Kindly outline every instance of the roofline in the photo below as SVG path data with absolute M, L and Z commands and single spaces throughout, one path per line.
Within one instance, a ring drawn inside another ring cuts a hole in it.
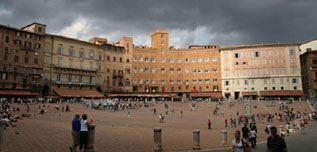
M 316 38 L 314 38 L 311 40 L 309 40 L 300 44 L 301 45 L 308 43 L 312 41 L 317 40 L 317 36 Z
M 22 29 L 23 29 L 30 26 L 34 24 L 38 24 L 46 27 L 46 26 L 47 25 L 36 22 L 34 22 L 21 28 Z
M 298 46 L 301 44 L 299 43 L 270 43 L 266 44 L 260 44 L 244 45 L 228 46 L 220 46 L 219 50 L 227 50 L 236 49 L 251 48 L 267 47 L 285 46 L 292 46 L 290 45 Z
M 5 25 L 1 24 L 0 23 L 0 27 L 7 28 L 14 30 L 23 32 L 30 33 L 38 35 L 45 36 L 42 34 L 33 32 L 18 28 Z
M 86 43 L 92 45 L 98 46 L 109 45 L 117 47 L 125 48 L 124 47 L 120 46 L 118 46 L 106 43 L 106 44 L 99 45 L 94 43 L 90 43 L 90 42 L 74 38 L 72 38 L 60 35 L 49 34 L 45 34 L 45 35 L 50 36 L 59 37 L 60 38 L 67 39 L 80 42 Z

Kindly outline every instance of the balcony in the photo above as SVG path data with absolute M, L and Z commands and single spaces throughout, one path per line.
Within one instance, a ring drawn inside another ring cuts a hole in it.
M 113 79 L 116 79 L 118 77 L 120 79 L 122 79 L 124 77 L 123 74 L 119 73 L 121 74 L 113 74 L 112 78 L 113 76 Z
M 72 81 L 74 82 L 62 81 L 58 81 L 52 80 L 53 84 L 63 85 L 68 86 L 72 85 L 73 86 L 101 86 L 101 84 L 95 83 L 81 82 L 76 82 Z
M 55 71 L 56 70 L 63 70 L 72 71 L 77 72 L 75 71 L 80 72 L 90 72 L 97 73 L 98 69 L 94 68 L 90 69 L 91 68 L 84 68 L 73 66 L 72 67 L 59 65 L 55 64 L 52 64 L 52 65 Z

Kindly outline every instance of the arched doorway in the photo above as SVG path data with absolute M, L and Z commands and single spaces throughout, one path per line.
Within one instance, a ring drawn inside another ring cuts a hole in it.
M 97 87 L 97 91 L 101 93 L 102 93 L 102 91 L 101 87 Z

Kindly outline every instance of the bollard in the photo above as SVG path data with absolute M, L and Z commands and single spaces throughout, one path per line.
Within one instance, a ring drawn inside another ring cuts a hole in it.
M 223 147 L 227 147 L 227 130 L 221 130 L 221 143 Z
M 0 121 L 0 144 L 2 144 L 4 140 L 4 129 L 6 122 L 4 121 Z
M 87 150 L 86 148 L 85 152 L 94 152 L 94 143 L 95 129 L 96 126 L 94 125 L 90 125 L 88 128 L 88 135 L 87 146 Z
M 193 133 L 193 137 L 194 143 L 193 150 L 200 150 L 200 131 L 198 130 L 194 130 Z
M 162 149 L 162 138 L 161 133 L 162 129 L 160 128 L 154 128 L 154 152 L 160 152 L 164 151 Z

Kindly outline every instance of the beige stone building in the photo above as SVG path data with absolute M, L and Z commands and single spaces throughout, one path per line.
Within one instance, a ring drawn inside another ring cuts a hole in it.
M 237 99 L 243 97 L 249 97 L 256 98 L 260 96 L 269 98 L 273 98 L 277 97 L 281 98 L 298 97 L 303 96 L 301 76 L 299 44 L 295 43 L 293 44 L 271 44 L 249 45 L 222 47 L 220 48 L 221 56 L 221 64 L 223 97 Z
M 104 52 L 103 48 L 99 45 L 88 42 L 62 36 L 56 35 L 46 34 L 45 37 L 44 69 L 44 85 L 43 89 L 46 95 L 58 95 L 62 97 L 102 97 L 103 87 L 104 77 Z

